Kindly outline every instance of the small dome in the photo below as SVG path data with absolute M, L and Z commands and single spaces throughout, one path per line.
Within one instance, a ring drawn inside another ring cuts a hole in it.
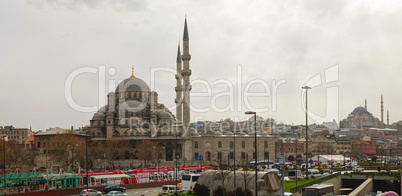
M 214 134 L 215 136 L 219 136 L 223 134 L 222 133 L 218 131 L 217 130 Z
M 174 117 L 170 114 L 170 113 L 162 111 L 161 113 L 160 111 L 157 115 L 158 118 L 163 119 L 170 119 Z
M 121 92 L 149 92 L 150 90 L 149 86 L 147 85 L 145 81 L 136 77 L 131 77 L 124 80 L 118 85 L 116 89 L 116 93 Z
M 191 129 L 191 136 L 200 136 L 200 134 L 198 133 L 196 129 Z
M 98 113 L 95 113 L 92 119 L 93 120 L 105 120 L 106 116 L 105 114 L 101 112 L 96 112 Z

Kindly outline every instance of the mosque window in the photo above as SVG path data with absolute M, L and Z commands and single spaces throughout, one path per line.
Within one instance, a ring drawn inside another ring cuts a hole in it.
M 222 158 L 222 152 L 218 152 L 218 160 L 221 160 Z
M 234 145 L 233 141 L 230 141 L 230 147 L 232 150 Z
M 222 146 L 222 142 L 220 140 L 218 143 L 218 148 L 221 148 Z
M 198 149 L 198 142 L 196 141 L 194 145 L 196 149 L 197 147 Z
M 244 150 L 245 146 L 245 141 L 242 141 L 242 147 Z
M 265 141 L 264 144 L 264 148 L 268 148 L 268 141 Z

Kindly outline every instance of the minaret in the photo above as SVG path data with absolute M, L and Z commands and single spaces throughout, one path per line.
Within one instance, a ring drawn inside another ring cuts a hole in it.
M 176 105 L 176 113 L 177 121 L 183 122 L 182 113 L 183 115 L 182 102 L 183 104 L 182 95 L 182 76 L 181 71 L 182 73 L 182 68 L 181 64 L 182 62 L 181 58 L 180 43 L 178 45 L 177 58 L 177 62 L 176 60 L 177 66 L 177 73 L 175 76 L 177 81 L 177 85 L 175 89 L 176 93 L 176 97 L 175 101 Z
M 383 96 L 381 93 L 381 121 L 382 125 L 381 123 L 381 128 L 384 128 L 384 124 L 383 113 L 384 109 L 383 111 Z
M 183 63 L 182 77 L 183 75 L 184 84 L 183 103 L 184 101 L 183 108 L 183 124 L 186 129 L 189 128 L 190 120 L 190 96 L 189 94 L 191 90 L 190 80 L 189 78 L 191 74 L 191 70 L 189 67 L 189 62 L 191 58 L 191 56 L 189 52 L 189 39 L 187 25 L 187 20 L 185 19 L 184 29 L 183 40 L 183 53 L 182 57 Z
M 387 110 L 387 125 L 389 125 L 389 110 Z
M 367 111 L 367 99 L 365 99 L 365 108 Z

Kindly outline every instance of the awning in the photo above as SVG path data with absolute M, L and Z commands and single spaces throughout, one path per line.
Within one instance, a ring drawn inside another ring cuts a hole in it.
M 89 176 L 95 179 L 107 179 L 122 178 L 130 178 L 130 176 L 125 174 L 115 174 L 111 175 L 103 175 L 93 176 Z

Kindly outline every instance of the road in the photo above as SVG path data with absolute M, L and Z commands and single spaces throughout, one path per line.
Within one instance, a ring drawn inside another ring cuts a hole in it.
M 161 187 L 151 187 L 153 188 L 148 188 L 132 189 L 128 189 L 126 190 L 126 194 L 129 196 L 142 196 L 140 195 L 149 196 L 155 196 L 159 194 L 161 190 Z M 77 195 L 72 195 L 75 196 L 79 196 L 79 194 L 75 194 Z M 104 195 L 106 194 L 101 194 Z

